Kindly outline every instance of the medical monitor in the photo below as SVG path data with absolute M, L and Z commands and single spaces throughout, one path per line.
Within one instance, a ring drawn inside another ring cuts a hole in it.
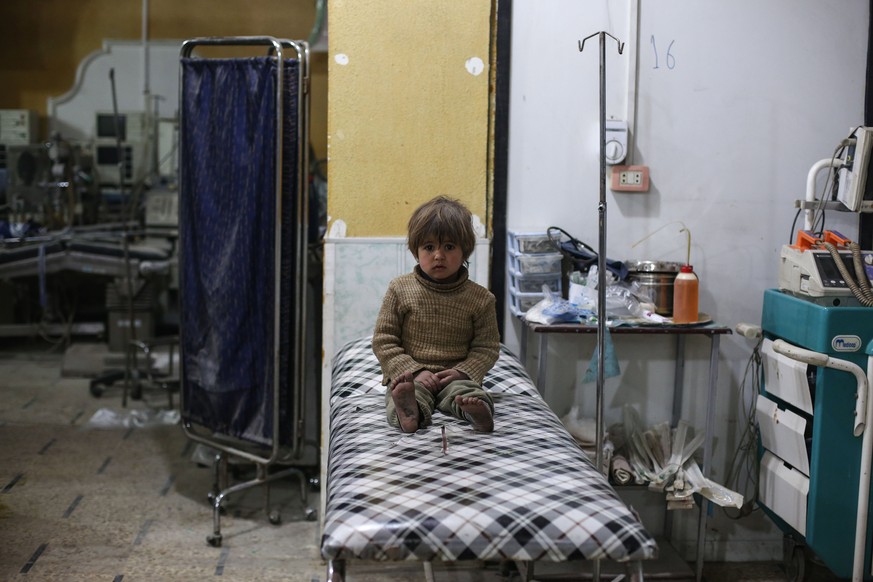
M 859 211 L 862 201 L 873 199 L 873 180 L 868 180 L 868 172 L 870 161 L 873 155 L 873 127 L 858 127 L 854 133 L 853 141 L 844 150 L 841 158 L 842 164 L 838 171 L 839 183 L 837 198 L 848 209 L 852 211 Z
M 117 144 L 96 144 L 94 157 L 98 178 L 100 184 L 110 186 L 129 185 L 140 178 L 142 159 L 142 149 L 140 144 L 130 143 L 123 143 L 119 151 Z M 120 155 L 123 160 L 120 173 L 119 167 Z
M 138 142 L 144 140 L 146 129 L 144 112 L 120 112 L 117 117 L 117 126 L 118 131 L 116 131 L 116 115 L 111 112 L 97 112 L 95 115 L 95 136 L 98 141 L 107 140 L 115 140 L 117 136 L 124 142 Z
M 126 116 L 120 114 L 117 119 L 114 114 L 102 114 L 98 113 L 96 117 L 96 137 L 99 139 L 114 139 L 118 135 L 123 142 L 126 138 Z M 116 121 L 117 123 L 117 131 L 116 130 Z

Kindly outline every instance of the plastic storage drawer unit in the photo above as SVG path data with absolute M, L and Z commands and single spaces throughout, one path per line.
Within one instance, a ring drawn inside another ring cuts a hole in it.
M 534 254 L 553 253 L 557 251 L 556 243 L 551 240 L 546 232 L 542 231 L 518 231 L 510 230 L 508 233 L 508 248 L 514 251 L 525 254 Z
M 550 291 L 560 294 L 562 288 L 561 273 L 550 273 L 525 275 L 516 271 L 510 270 L 510 286 L 520 293 L 543 293 L 543 285 L 548 285 Z
M 561 274 L 562 253 L 526 254 L 510 250 L 509 255 L 511 269 L 523 275 L 540 274 Z

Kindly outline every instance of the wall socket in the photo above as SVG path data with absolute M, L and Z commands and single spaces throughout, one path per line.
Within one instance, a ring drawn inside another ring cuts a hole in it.
M 614 191 L 639 192 L 646 192 L 649 188 L 649 170 L 648 166 L 637 165 L 629 166 L 617 166 L 612 166 L 612 178 L 611 189 Z

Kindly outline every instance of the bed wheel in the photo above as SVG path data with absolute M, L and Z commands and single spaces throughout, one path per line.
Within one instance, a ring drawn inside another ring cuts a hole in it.
M 104 390 L 99 384 L 92 382 L 89 388 L 90 394 L 95 398 L 99 398 L 103 395 Z
M 802 546 L 796 546 L 793 550 L 790 557 L 785 565 L 786 569 L 786 576 L 789 582 L 803 582 L 806 577 L 806 558 L 804 550 Z
M 803 582 L 806 577 L 806 562 L 807 558 L 804 544 L 799 543 L 789 536 L 786 536 L 783 540 L 783 556 L 785 571 L 788 582 Z
M 282 522 L 281 514 L 278 510 L 274 510 L 269 513 L 268 517 L 269 521 L 272 525 L 278 525 Z
M 207 536 L 207 541 L 210 546 L 215 547 L 221 547 L 222 543 L 222 534 L 214 534 Z
M 317 517 L 317 511 L 313 508 L 310 507 L 305 509 L 305 520 L 308 521 L 315 521 Z

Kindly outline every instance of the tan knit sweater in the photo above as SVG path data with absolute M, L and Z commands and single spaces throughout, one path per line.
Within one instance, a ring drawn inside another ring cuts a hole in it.
M 461 268 L 457 282 L 444 284 L 428 279 L 416 265 L 414 272 L 392 279 L 384 298 L 373 334 L 373 350 L 381 365 L 384 385 L 406 372 L 416 373 L 424 368 L 434 372 L 453 368 L 465 373 L 470 379 L 480 384 L 497 359 L 499 351 L 499 334 L 496 317 L 495 298 L 490 291 L 470 280 L 466 268 Z

